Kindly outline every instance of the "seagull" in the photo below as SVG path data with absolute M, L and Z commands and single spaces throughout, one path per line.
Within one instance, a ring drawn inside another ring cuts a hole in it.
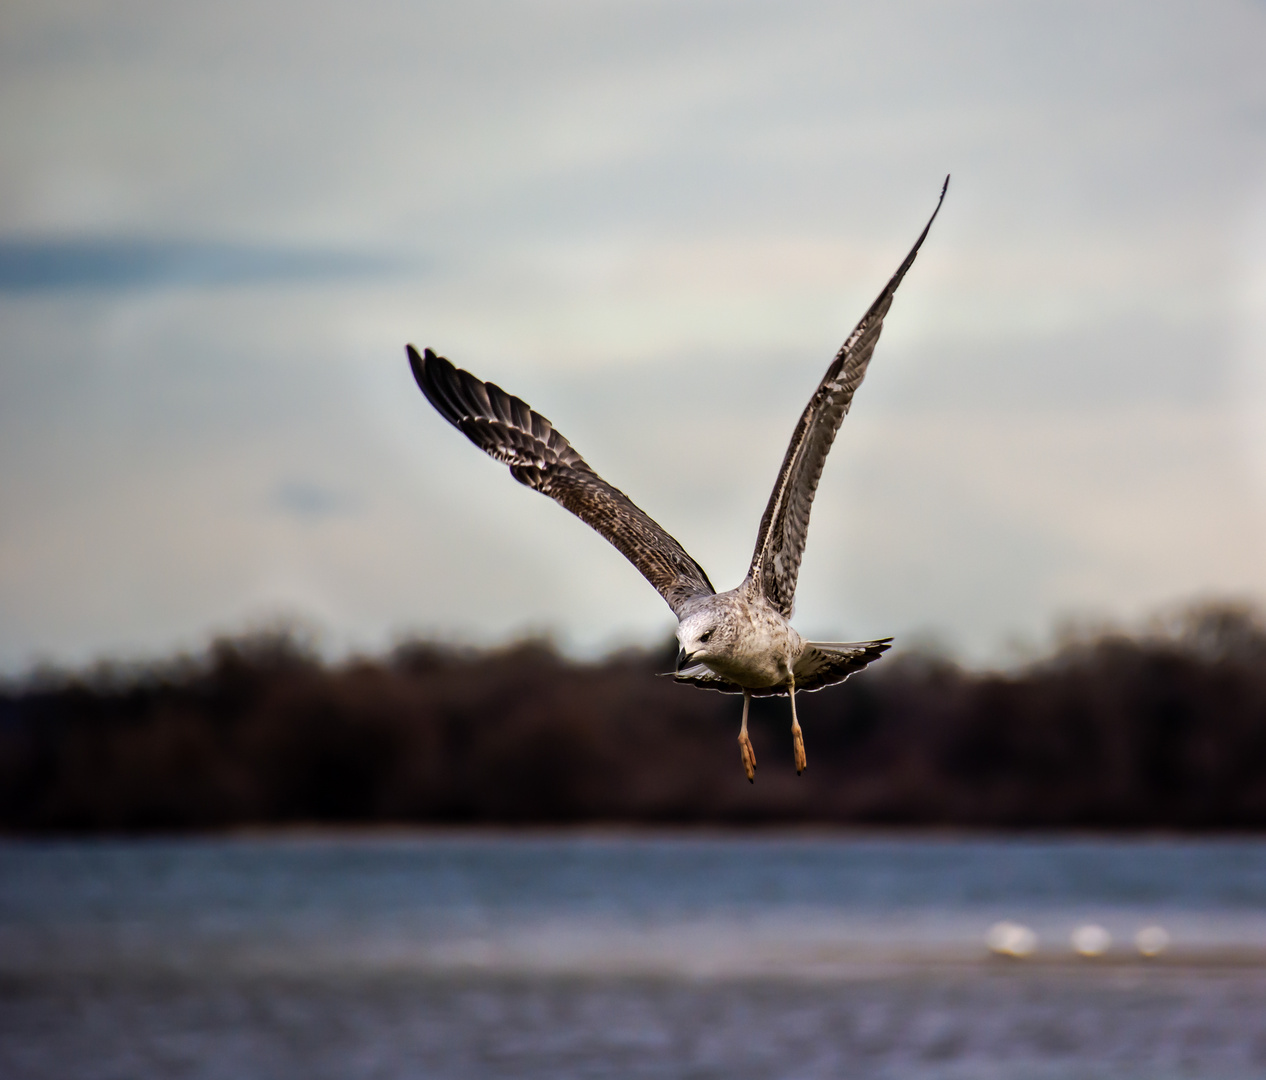
M 662 596 L 678 619 L 676 680 L 744 696 L 739 737 L 740 759 L 749 782 L 755 780 L 756 758 L 747 730 L 751 698 L 786 694 L 790 701 L 794 762 L 798 776 L 807 764 L 801 727 L 796 716 L 795 694 L 839 684 L 889 649 L 892 637 L 862 642 L 805 641 L 789 623 L 815 493 L 829 451 L 867 369 L 896 290 L 913 263 L 947 194 L 948 175 L 933 213 L 903 262 L 836 354 L 796 426 L 760 524 L 751 564 L 744 580 L 733 590 L 717 593 L 705 572 L 672 536 L 621 492 L 598 475 L 550 422 L 518 398 L 456 366 L 427 348 L 421 355 L 412 344 L 405 347 L 413 374 L 422 392 L 439 413 L 494 459 L 506 464 L 515 480 L 554 499 L 614 545 Z

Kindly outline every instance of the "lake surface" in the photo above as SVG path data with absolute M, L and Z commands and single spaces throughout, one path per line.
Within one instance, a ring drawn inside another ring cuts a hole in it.
M 822 835 L 368 833 L 145 841 L 0 842 L 0 1076 L 7 1078 L 592 1077 L 1266 1077 L 1266 840 L 1055 840 Z M 998 955 L 997 923 L 1027 927 L 1021 958 Z M 1160 926 L 1165 944 L 1158 956 L 1141 956 L 1135 935 Z M 1088 937 L 1099 956 L 1078 955 L 1070 937 L 1090 923 L 1107 932 Z

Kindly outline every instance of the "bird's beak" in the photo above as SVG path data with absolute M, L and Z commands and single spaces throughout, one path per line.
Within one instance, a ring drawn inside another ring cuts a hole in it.
M 688 666 L 693 662 L 695 654 L 686 652 L 683 648 L 678 651 L 676 662 L 676 669 L 679 673 L 683 668 Z

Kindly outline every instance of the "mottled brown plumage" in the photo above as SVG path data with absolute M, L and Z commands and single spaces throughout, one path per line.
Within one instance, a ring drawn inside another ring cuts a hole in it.
M 679 617 L 690 600 L 716 592 L 704 572 L 673 537 L 621 492 L 598 476 L 551 423 L 521 400 L 492 383 L 485 383 L 427 349 L 421 356 L 411 344 L 406 349 L 416 381 L 428 399 L 440 413 L 490 456 L 508 465 L 516 480 L 549 496 L 608 539 L 640 571 Z

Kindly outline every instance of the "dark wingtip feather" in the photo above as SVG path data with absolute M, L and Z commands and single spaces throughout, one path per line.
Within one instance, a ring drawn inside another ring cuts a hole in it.
M 416 349 L 412 344 L 406 344 L 406 353 L 413 374 L 420 387 L 422 382 L 422 371 L 424 367 L 424 361 Z M 428 348 L 427 353 L 431 352 Z
M 939 213 L 948 189 L 950 175 L 947 174 L 935 208 L 931 216 L 907 257 L 885 291 L 894 291 L 912 264 Z
M 437 360 L 436 354 L 428 347 L 421 355 L 413 344 L 406 344 L 406 351 L 411 370 L 420 389 L 430 397 L 427 386 L 429 381 L 427 368 Z
M 455 399 L 455 395 L 449 385 L 457 371 L 451 363 L 428 348 L 420 356 L 414 346 L 407 345 L 406 350 L 415 381 L 433 407 L 452 424 L 457 425 L 467 411 Z

